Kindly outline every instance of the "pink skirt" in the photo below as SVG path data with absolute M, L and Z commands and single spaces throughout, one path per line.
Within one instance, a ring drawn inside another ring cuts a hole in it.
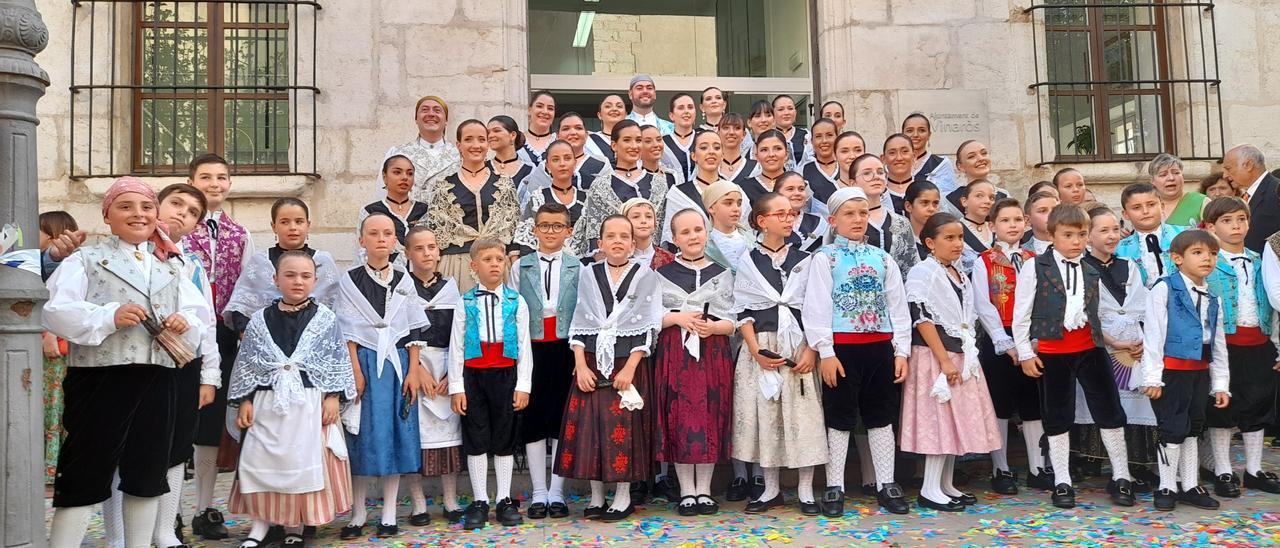
M 1002 438 L 997 429 L 997 421 L 985 379 L 976 377 L 950 387 L 952 398 L 946 403 L 940 403 L 931 394 L 932 385 L 941 373 L 941 369 L 931 350 L 923 346 L 913 346 L 909 362 L 909 371 L 903 388 L 900 447 L 904 451 L 928 455 L 956 455 L 989 453 L 1002 447 Z M 956 353 L 948 353 L 953 365 L 959 370 L 963 367 L 963 355 Z
M 329 523 L 339 514 L 350 510 L 352 505 L 351 482 L 348 462 L 338 458 L 326 447 L 324 472 L 325 488 L 319 491 L 297 494 L 266 492 L 240 494 L 238 480 L 233 483 L 228 506 L 232 514 L 247 515 L 255 519 L 286 527 L 317 526 Z

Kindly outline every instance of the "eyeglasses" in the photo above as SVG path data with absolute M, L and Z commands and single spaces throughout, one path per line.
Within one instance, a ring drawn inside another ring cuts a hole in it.
M 782 221 L 794 219 L 798 217 L 800 213 L 789 210 L 785 210 L 783 211 L 777 211 L 760 215 L 766 217 L 776 217 L 777 219 Z
M 866 170 L 860 171 L 857 175 L 857 179 L 864 181 L 871 181 L 878 177 L 884 178 L 887 174 L 886 170 L 882 169 L 876 170 Z
M 561 223 L 541 223 L 536 225 L 537 230 L 545 234 L 557 234 L 563 232 L 569 228 L 569 226 Z

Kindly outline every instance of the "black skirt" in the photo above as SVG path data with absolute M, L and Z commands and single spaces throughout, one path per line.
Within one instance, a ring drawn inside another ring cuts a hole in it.
M 654 455 L 651 441 L 653 436 L 652 375 L 650 360 L 646 358 L 640 361 L 633 377 L 633 384 L 646 404 L 643 409 L 632 411 L 621 409 L 619 393 L 612 388 L 598 388 L 592 392 L 582 392 L 575 383 L 571 388 L 565 411 L 564 424 L 559 437 L 560 441 L 554 463 L 554 472 L 561 477 L 609 482 L 634 482 L 650 479 Z M 616 358 L 612 378 L 622 370 L 628 358 Z M 586 363 L 595 364 L 594 354 L 587 353 Z

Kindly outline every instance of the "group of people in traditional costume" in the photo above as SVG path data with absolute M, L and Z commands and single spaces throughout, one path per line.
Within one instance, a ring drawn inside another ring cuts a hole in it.
M 905 485 L 918 486 L 917 507 L 958 512 L 979 500 L 957 480 L 956 461 L 965 455 L 990 454 L 992 492 L 1014 495 L 1022 487 L 1009 458 L 1010 430 L 1019 424 L 1026 451 L 1025 487 L 1047 491 L 1053 506 L 1075 506 L 1074 480 L 1109 461 L 1108 495 L 1120 507 L 1151 491 L 1156 509 L 1220 504 L 1199 482 L 1203 448 L 1217 497 L 1241 496 L 1229 452 L 1233 429 L 1243 434 L 1243 487 L 1280 494 L 1280 479 L 1261 468 L 1264 429 L 1274 424 L 1280 287 L 1280 236 L 1253 239 L 1250 197 L 1267 175 L 1259 151 L 1249 146 L 1228 154 L 1228 188 L 1250 188 L 1244 197 L 1183 193 L 1182 163 L 1166 154 L 1152 162 L 1152 180 L 1125 187 L 1118 211 L 1094 202 L 1080 172 L 1066 168 L 1018 201 L 997 183 L 985 144 L 967 141 L 949 158 L 930 152 L 930 120 L 912 113 L 874 155 L 831 100 L 807 129 L 796 124 L 796 102 L 786 95 L 752 105 L 747 117 L 726 111 L 725 94 L 715 87 L 670 98 L 670 121 L 654 115 L 654 79 L 639 74 L 626 94 L 603 97 L 593 133 L 580 113 L 558 113 L 552 93 L 533 93 L 524 131 L 508 115 L 450 125 L 448 104 L 434 95 L 417 102 L 415 140 L 391 148 L 379 169 L 378 199 L 359 211 L 355 264 L 340 268 L 330 253 L 309 247 L 309 205 L 284 197 L 270 208 L 275 245 L 257 252 L 247 230 L 230 217 L 231 165 L 212 153 L 192 160 L 188 181 L 158 192 L 136 177 L 119 178 L 102 199 L 109 238 L 68 253 L 65 222 L 50 217 L 45 329 L 68 343 L 51 546 L 80 546 L 93 505 L 103 503 L 109 538 L 129 546 L 182 546 L 183 463 L 194 459 L 197 510 L 190 532 L 209 541 L 230 535 L 212 497 L 219 470 L 235 470 L 227 510 L 252 522 L 241 546 L 304 546 L 315 528 L 349 512 L 340 539 L 396 536 L 402 486 L 409 492 L 409 526 L 431 524 L 423 479 L 439 477 L 441 517 L 470 529 L 571 516 L 565 479 L 586 481 L 585 519 L 616 523 L 653 500 L 666 500 L 680 516 L 717 515 L 724 502 L 745 501 L 745 513 L 765 513 L 787 504 L 780 472 L 797 470 L 796 505 L 803 515 L 844 516 L 848 452 L 858 450 L 860 490 L 890 514 L 910 513 Z M 526 497 L 512 488 L 513 471 L 522 452 L 532 486 Z M 371 488 L 381 491 L 380 515 L 371 529 L 365 505 Z M 463 507 L 456 483 L 467 472 L 471 502 Z M 715 483 L 717 465 L 732 465 L 728 482 Z M 824 468 L 825 489 L 814 489 L 817 469 Z

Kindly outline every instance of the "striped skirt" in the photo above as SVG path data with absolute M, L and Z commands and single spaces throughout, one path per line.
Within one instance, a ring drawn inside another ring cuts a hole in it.
M 229 511 L 234 514 L 247 515 L 256 520 L 261 520 L 286 527 L 315 526 L 329 523 L 339 514 L 350 510 L 352 505 L 351 482 L 349 463 L 336 457 L 330 449 L 325 448 L 324 489 L 314 492 L 295 494 L 264 492 L 244 494 L 240 492 L 238 480 L 233 483 L 229 503 Z

